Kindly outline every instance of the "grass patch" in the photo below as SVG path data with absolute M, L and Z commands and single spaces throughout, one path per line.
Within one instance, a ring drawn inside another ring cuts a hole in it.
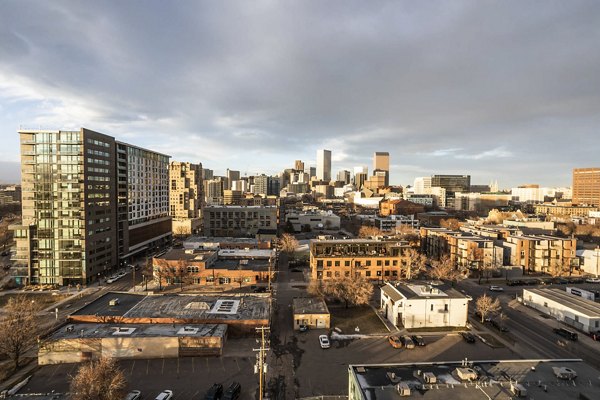
M 383 334 L 388 333 L 386 328 L 370 306 L 357 306 L 348 308 L 336 306 L 328 306 L 331 314 L 331 327 L 341 329 L 343 334 L 353 334 L 357 333 L 364 334 Z M 361 332 L 354 332 L 357 325 Z
M 26 293 L 11 293 L 0 296 L 0 308 L 5 306 L 11 298 L 16 298 L 20 296 L 25 296 L 26 298 L 36 302 L 41 308 L 45 308 L 68 297 L 73 294 L 66 295 L 64 294 L 54 295 L 50 292 L 30 293 L 24 292 Z

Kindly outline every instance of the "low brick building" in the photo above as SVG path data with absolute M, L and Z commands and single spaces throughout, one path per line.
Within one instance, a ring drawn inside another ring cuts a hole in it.
M 380 202 L 380 216 L 399 215 L 411 215 L 415 216 L 419 213 L 423 213 L 425 211 L 425 207 L 421 204 L 414 203 L 410 201 L 401 199 L 392 199 L 386 200 Z
M 312 329 L 326 329 L 330 328 L 330 313 L 324 300 L 310 297 L 293 298 L 293 308 L 294 330 L 300 329 L 300 325 L 305 325 Z

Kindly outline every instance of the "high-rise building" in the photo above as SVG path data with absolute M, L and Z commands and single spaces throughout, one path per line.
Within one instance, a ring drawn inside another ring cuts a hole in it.
M 384 177 L 385 175 L 385 186 L 389 186 L 389 152 L 375 152 L 373 159 L 373 175 L 375 176 L 377 171 L 381 171 L 385 172 Z
M 202 164 L 194 164 L 187 162 L 182 162 L 172 161 L 169 168 L 170 186 L 169 196 L 170 200 L 170 213 L 172 218 L 173 232 L 179 235 L 197 233 L 201 226 L 201 213 L 204 200 L 202 174 Z
M 203 168 L 202 171 L 202 178 L 204 181 L 208 180 L 213 179 L 214 175 L 214 171 L 211 169 Z
M 262 174 L 262 175 L 254 177 L 254 194 L 256 194 L 266 196 L 268 193 L 268 179 L 269 177 L 264 174 Z
M 309 178 L 316 177 L 316 167 L 312 166 L 307 166 L 305 169 L 305 173 L 308 174 Z
M 339 172 L 338 170 L 337 178 L 336 180 L 345 184 L 349 184 L 351 180 L 351 175 L 350 171 L 344 170 L 340 170 Z
M 204 185 L 205 203 L 208 205 L 223 205 L 223 200 L 224 180 L 217 177 L 216 179 L 206 180 L 204 181 Z
M 237 171 L 228 169 L 226 170 L 227 184 L 227 188 L 225 189 L 231 189 L 232 185 L 234 181 L 240 180 L 240 171 Z
M 12 226 L 17 244 L 13 270 L 18 283 L 56 284 L 60 285 L 88 283 L 97 279 L 135 254 L 164 243 L 171 235 L 171 220 L 168 207 L 168 156 L 116 141 L 113 137 L 83 128 L 77 131 L 43 130 L 20 130 L 22 177 L 23 217 L 21 225 Z
M 242 192 L 238 190 L 224 190 L 223 200 L 223 204 L 226 205 L 239 205 L 241 201 L 242 197 Z
M 297 171 L 304 171 L 304 162 L 303 162 L 300 160 L 295 160 L 294 169 Z
M 331 150 L 317 150 L 317 164 L 316 175 L 317 179 L 323 181 L 327 182 L 331 181 Z
M 572 202 L 576 204 L 596 206 L 600 206 L 600 168 L 577 168 L 573 170 L 573 174 Z
M 453 197 L 455 192 L 468 193 L 470 190 L 470 175 L 433 175 L 431 178 L 431 186 L 445 188 L 447 197 Z
M 432 185 L 431 184 L 431 177 L 418 177 L 414 179 L 413 188 L 413 192 L 416 194 L 430 194 Z

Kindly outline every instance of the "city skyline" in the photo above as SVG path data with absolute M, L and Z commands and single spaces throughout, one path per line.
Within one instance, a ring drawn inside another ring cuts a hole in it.
M 30 6 L 22 2 L 3 2 L 0 14 L 3 32 L 0 50 L 0 123 L 4 145 L 0 150 L 0 182 L 18 182 L 18 128 L 75 129 L 86 127 L 173 156 L 173 160 L 198 163 L 222 173 L 228 168 L 250 175 L 259 173 L 276 174 L 299 159 L 314 166 L 317 149 L 332 149 L 332 172 L 370 164 L 374 151 L 390 152 L 390 184 L 408 185 L 416 177 L 437 174 L 471 174 L 474 184 L 498 180 L 502 189 L 535 182 L 543 186 L 570 186 L 572 168 L 596 167 L 600 101 L 598 92 L 600 55 L 597 51 L 599 4 L 591 2 L 547 2 L 541 11 L 537 3 L 507 2 L 492 5 L 469 2 L 417 4 L 405 3 L 293 3 L 228 4 L 148 2 L 143 8 L 121 3 L 75 4 L 61 1 Z

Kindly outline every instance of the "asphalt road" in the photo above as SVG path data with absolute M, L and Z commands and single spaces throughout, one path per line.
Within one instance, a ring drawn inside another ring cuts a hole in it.
M 484 324 L 482 329 L 489 329 L 491 333 L 513 346 L 521 358 L 580 358 L 596 368 L 600 368 L 600 342 L 594 342 L 580 333 L 580 340 L 576 342 L 566 341 L 566 346 L 559 346 L 558 341 L 562 338 L 553 333 L 552 328 L 560 326 L 557 321 L 543 317 L 536 311 L 528 309 L 515 301 L 515 297 L 522 294 L 523 287 L 512 287 L 502 285 L 504 292 L 490 292 L 487 286 L 479 285 L 472 281 L 465 281 L 458 284 L 458 288 L 475 299 L 485 293 L 501 300 L 503 314 L 507 317 L 505 324 L 509 331 L 508 333 L 501 333 L 489 324 Z M 575 286 L 597 290 L 598 285 L 590 284 L 584 284 Z M 471 316 L 475 309 L 475 300 L 470 305 Z M 480 323 L 471 319 L 476 327 L 482 327 Z M 553 285 L 553 287 L 562 287 L 571 285 Z

